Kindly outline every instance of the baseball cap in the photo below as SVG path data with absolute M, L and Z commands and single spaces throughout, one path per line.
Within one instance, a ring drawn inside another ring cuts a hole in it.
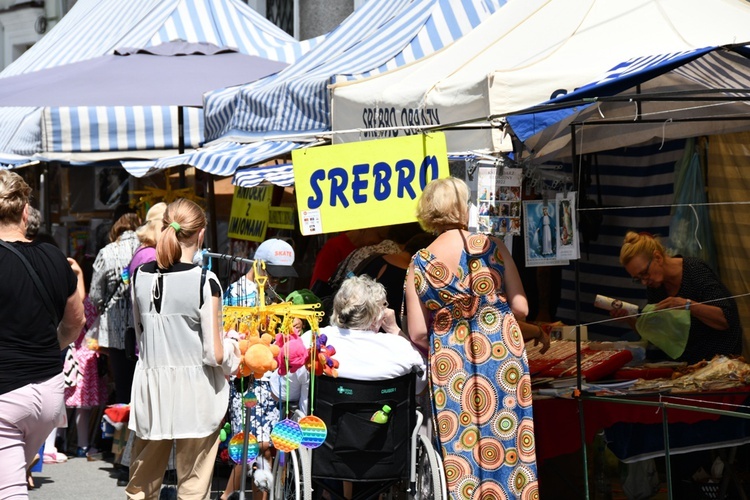
M 265 261 L 266 265 L 266 269 L 271 276 L 276 277 L 296 277 L 298 276 L 293 266 L 295 255 L 294 251 L 291 245 L 284 241 L 279 239 L 268 239 L 259 245 L 254 255 L 254 259 Z

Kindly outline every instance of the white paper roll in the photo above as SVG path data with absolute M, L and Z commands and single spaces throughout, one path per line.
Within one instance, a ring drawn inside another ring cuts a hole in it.
M 637 305 L 601 295 L 596 295 L 594 303 L 594 306 L 609 311 L 615 309 L 624 309 L 631 315 L 637 314 L 639 310 Z

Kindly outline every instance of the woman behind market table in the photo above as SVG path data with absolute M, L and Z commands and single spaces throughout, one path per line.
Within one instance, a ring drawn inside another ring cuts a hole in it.
M 636 283 L 646 284 L 648 304 L 655 304 L 655 310 L 680 308 L 690 310 L 690 327 L 688 340 L 684 352 L 678 359 L 692 364 L 705 359 L 709 360 L 717 354 L 730 355 L 740 355 L 742 348 L 742 333 L 737 306 L 729 291 L 706 263 L 699 259 L 690 257 L 670 256 L 657 238 L 650 234 L 628 231 L 620 252 L 620 262 Z M 636 331 L 636 317 L 626 317 L 629 313 L 623 309 L 612 309 L 610 316 L 624 319 Z
M 65 422 L 64 380 L 60 351 L 76 339 L 85 322 L 83 306 L 83 281 L 80 268 L 72 259 L 67 259 L 54 245 L 29 241 L 25 236 L 30 188 L 19 175 L 6 170 L 0 170 L 0 237 L 27 259 L 47 293 L 42 295 L 22 260 L 10 250 L 0 247 L 0 329 L 0 498 L 27 498 L 26 468 L 50 432 Z
M 522 331 L 515 317 L 526 319 L 528 305 L 520 278 L 510 253 L 500 239 L 467 231 L 469 189 L 463 181 L 453 178 L 433 180 L 426 186 L 418 203 L 417 216 L 424 229 L 439 234 L 434 242 L 414 256 L 407 275 L 406 298 L 408 333 L 414 343 L 429 352 L 433 415 L 444 461 L 449 493 L 456 499 L 483 498 L 536 498 L 538 489 L 530 378 Z
M 163 230 L 156 247 L 156 260 L 142 265 L 132 278 L 132 292 L 136 334 L 140 354 L 134 375 L 129 428 L 136 433 L 126 494 L 129 499 L 157 499 L 174 441 L 179 498 L 208 498 L 211 480 L 219 441 L 220 426 L 227 407 L 229 391 L 226 376 L 236 372 L 239 365 L 239 351 L 236 341 L 224 338 L 221 326 L 221 290 L 216 274 L 206 270 L 204 280 L 202 268 L 191 262 L 202 244 L 205 232 L 206 218 L 202 209 L 192 201 L 179 199 L 168 206 L 163 218 Z

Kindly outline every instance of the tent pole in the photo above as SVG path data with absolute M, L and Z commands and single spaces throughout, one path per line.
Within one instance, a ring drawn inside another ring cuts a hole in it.
M 40 198 L 39 209 L 43 216 L 45 231 L 51 235 L 52 233 L 51 210 L 49 201 L 50 197 L 49 182 L 50 182 L 49 175 L 49 163 L 45 162 L 44 161 L 41 175 L 40 176 Z
M 205 183 L 205 192 L 207 195 L 207 206 L 209 217 L 209 236 L 208 247 L 213 249 L 216 251 L 221 251 L 218 247 L 218 236 L 216 214 L 215 191 L 215 179 L 213 173 L 205 173 L 204 181 Z
M 582 379 L 581 366 L 582 362 L 581 343 L 581 334 L 580 287 L 580 259 L 574 259 L 575 300 L 576 345 L 577 387 L 580 395 L 582 384 Z M 590 498 L 590 494 L 588 476 L 588 469 L 587 450 L 585 430 L 585 418 L 583 401 L 579 400 L 579 420 L 581 436 L 583 467 L 583 477 L 585 496 L 587 500 Z M 570 127 L 571 133 L 571 146 L 572 178 L 574 189 L 578 192 L 578 176 L 577 167 L 579 164 L 575 137 L 576 127 L 576 123 L 571 123 Z M 580 198 L 580 193 L 576 198 L 576 204 Z M 580 221 L 580 216 L 576 218 Z
M 179 105 L 181 106 L 177 106 L 178 116 L 178 154 L 182 155 L 185 151 L 184 123 L 184 106 Z M 179 167 L 179 188 L 181 189 L 186 187 L 185 165 Z

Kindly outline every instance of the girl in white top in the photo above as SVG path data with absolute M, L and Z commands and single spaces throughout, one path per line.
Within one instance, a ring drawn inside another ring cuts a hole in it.
M 163 230 L 156 247 L 156 261 L 142 265 L 132 278 L 132 289 L 136 334 L 140 354 L 133 382 L 129 428 L 135 432 L 129 483 L 125 491 L 129 499 L 158 498 L 173 441 L 176 447 L 175 465 L 177 470 L 179 498 L 206 498 L 210 493 L 211 478 L 219 441 L 220 426 L 226 410 L 229 392 L 226 376 L 236 372 L 239 364 L 239 350 L 236 341 L 223 338 L 221 323 L 221 288 L 215 275 L 192 264 L 193 257 L 202 244 L 206 223 L 205 212 L 192 201 L 181 199 L 169 205 L 164 215 Z

